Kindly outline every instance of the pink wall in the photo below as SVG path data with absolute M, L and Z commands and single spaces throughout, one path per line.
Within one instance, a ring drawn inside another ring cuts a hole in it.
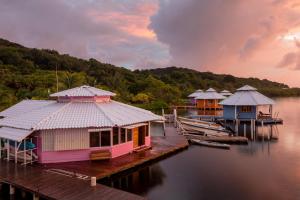
M 106 102 L 110 101 L 110 96 L 98 96 L 88 97 L 82 96 L 84 97 L 58 97 L 58 101 L 61 102 L 67 102 L 71 101 L 76 102 L 92 102 L 90 101 L 99 102 Z
M 145 145 L 147 146 L 151 146 L 151 137 L 149 136 L 147 137 L 145 137 Z
M 39 152 L 39 162 L 42 163 L 53 163 L 62 162 L 83 161 L 91 159 L 89 158 L 91 151 L 109 149 L 113 158 L 130 153 L 133 149 L 133 141 L 129 142 L 113 146 L 114 147 L 99 147 L 81 150 L 75 150 L 57 151 L 53 151 Z
M 128 142 L 116 145 L 111 148 L 111 150 L 112 158 L 113 158 L 129 153 L 133 150 L 133 142 L 131 141 L 132 142 Z

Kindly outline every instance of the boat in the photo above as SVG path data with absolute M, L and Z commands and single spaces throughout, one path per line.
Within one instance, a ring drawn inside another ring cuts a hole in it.
M 228 130 L 219 124 L 218 124 L 214 122 L 207 122 L 207 121 L 191 119 L 182 117 L 178 117 L 178 118 L 181 123 L 191 125 L 196 127 L 209 129 L 214 130 L 226 132 L 228 132 Z
M 207 141 L 203 140 L 195 139 L 190 139 L 191 143 L 196 144 L 203 146 L 210 147 L 219 148 L 226 149 L 230 149 L 230 145 L 226 144 L 225 144 L 214 142 Z
M 183 129 L 187 132 L 191 132 L 194 134 L 209 136 L 227 136 L 231 133 L 230 132 L 221 126 L 215 123 L 209 123 L 207 122 L 203 123 L 202 121 L 196 120 L 196 122 L 183 119 L 184 118 L 179 118 L 179 122 L 182 129 Z

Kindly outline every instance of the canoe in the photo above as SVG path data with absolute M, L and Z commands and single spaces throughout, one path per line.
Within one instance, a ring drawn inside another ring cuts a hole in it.
M 211 142 L 197 139 L 190 139 L 191 143 L 196 144 L 203 146 L 210 147 L 219 148 L 226 149 L 230 149 L 230 145 L 226 144 L 223 144 L 215 142 Z

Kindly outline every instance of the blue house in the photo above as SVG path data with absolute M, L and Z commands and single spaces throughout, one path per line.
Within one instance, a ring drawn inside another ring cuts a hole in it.
M 223 106 L 223 118 L 227 120 L 244 119 L 248 120 L 249 119 L 272 118 L 272 116 L 274 101 L 271 99 L 258 92 L 256 88 L 247 85 L 240 88 L 232 95 L 226 99 L 219 103 Z

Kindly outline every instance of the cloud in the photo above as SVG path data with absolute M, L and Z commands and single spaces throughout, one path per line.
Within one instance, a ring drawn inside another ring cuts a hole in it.
M 296 40 L 295 41 L 295 46 L 297 47 L 297 51 L 293 52 L 288 52 L 290 53 L 285 54 L 281 61 L 278 63 L 277 67 L 282 68 L 288 68 L 296 70 L 300 70 L 300 42 Z
M 152 17 L 150 26 L 156 34 L 159 41 L 168 45 L 170 53 L 172 57 L 172 63 L 176 65 L 181 65 L 202 70 L 213 70 L 220 66 L 225 68 L 233 64 L 239 65 L 246 61 L 262 48 L 276 39 L 280 35 L 285 33 L 291 28 L 299 26 L 300 21 L 299 6 L 297 6 L 297 0 L 236 0 L 174 0 L 170 1 L 164 0 L 160 0 L 160 5 L 157 14 Z
M 135 67 L 141 64 L 143 60 L 147 59 L 158 65 L 166 64 L 169 55 L 167 46 L 157 41 L 155 33 L 148 28 L 150 21 L 150 16 L 154 14 L 158 8 L 158 4 L 157 0 L 142 1 L 138 0 L 126 0 L 122 1 L 104 0 L 95 1 L 67 0 L 53 0 L 49 1 L 29 0 L 24 1 L 10 0 L 0 0 L 0 37 L 17 42 L 29 47 L 46 48 L 55 49 L 63 53 L 66 53 L 83 58 L 88 58 L 93 57 L 101 61 L 129 67 Z

